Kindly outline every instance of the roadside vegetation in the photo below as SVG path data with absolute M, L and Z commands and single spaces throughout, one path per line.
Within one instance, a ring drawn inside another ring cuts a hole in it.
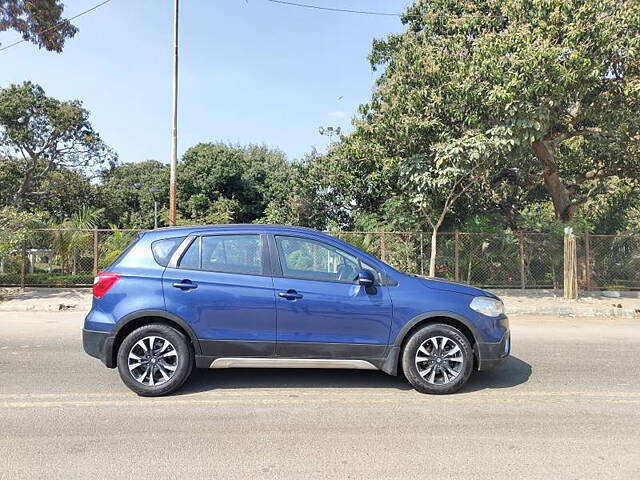
M 178 215 L 180 224 L 261 222 L 299 225 L 334 231 L 377 231 L 429 232 L 434 240 L 438 232 L 512 233 L 520 231 L 559 234 L 569 225 L 578 233 L 613 234 L 640 233 L 640 4 L 635 0 L 568 1 L 418 0 L 404 13 L 405 32 L 374 41 L 369 60 L 379 76 L 370 100 L 353 118 L 353 129 L 324 153 L 312 151 L 302 159 L 289 159 L 277 148 L 261 145 L 229 145 L 208 138 L 186 150 L 178 165 Z M 50 98 L 41 87 L 28 81 L 0 88 L 0 254 L 18 249 L 29 227 L 145 229 L 154 227 L 154 200 L 159 204 L 159 226 L 166 225 L 169 166 L 155 159 L 122 159 L 102 141 L 81 101 Z M 28 2 L 8 2 L 17 4 L 16 18 L 0 17 L 0 27 L 18 29 L 29 41 L 59 52 L 76 30 L 70 23 L 51 30 L 51 39 L 38 35 L 18 21 L 34 7 Z M 87 236 L 59 233 L 58 263 L 66 275 L 75 276 L 78 252 L 87 250 Z M 103 246 L 102 258 L 113 258 L 131 236 L 124 235 Z M 409 244 L 399 236 L 393 245 L 387 238 L 387 250 L 402 259 Z M 465 266 L 460 276 L 472 278 L 475 259 L 472 255 L 459 260 Z M 429 273 L 434 274 L 438 241 L 429 241 Z M 377 236 L 360 235 L 352 240 L 373 251 Z M 53 24 L 60 19 L 60 11 L 52 10 L 41 21 Z M 517 253 L 518 245 L 512 241 L 504 248 Z

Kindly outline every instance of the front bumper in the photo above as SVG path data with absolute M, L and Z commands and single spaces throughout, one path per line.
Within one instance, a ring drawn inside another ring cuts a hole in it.
M 113 357 L 113 348 L 114 338 L 109 332 L 105 332 L 83 329 L 82 334 L 84 352 L 93 357 L 100 359 L 108 368 L 115 368 L 115 363 Z
M 476 343 L 475 350 L 478 362 L 478 370 L 487 370 L 502 365 L 507 359 L 509 355 L 511 345 L 510 332 L 508 329 L 500 341 L 496 343 Z

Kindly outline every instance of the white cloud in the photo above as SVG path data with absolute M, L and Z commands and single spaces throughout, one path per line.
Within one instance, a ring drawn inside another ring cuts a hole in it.
M 343 111 L 333 111 L 328 113 L 328 116 L 334 118 L 338 119 L 342 119 L 346 117 L 348 115 Z

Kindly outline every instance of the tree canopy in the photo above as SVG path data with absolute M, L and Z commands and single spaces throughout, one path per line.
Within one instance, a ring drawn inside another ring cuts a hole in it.
M 72 38 L 79 30 L 67 20 L 62 19 L 64 4 L 58 0 L 40 0 L 36 1 L 24 0 L 0 0 L 0 31 L 14 30 L 20 34 L 24 40 L 35 44 L 50 51 L 62 52 L 66 38 Z
M 313 151 L 301 160 L 291 160 L 275 147 L 204 142 L 189 147 L 178 164 L 178 213 L 180 223 L 270 222 L 304 225 L 321 229 L 430 231 L 461 229 L 559 231 L 568 223 L 601 234 L 635 231 L 640 223 L 640 45 L 640 2 L 632 0 L 416 0 L 403 15 L 405 31 L 374 41 L 369 59 L 378 76 L 370 100 L 361 106 L 352 131 L 323 154 Z M 90 124 L 89 114 L 79 100 L 60 100 L 47 96 L 40 86 L 27 82 L 0 89 L 0 207 L 9 207 L 7 217 L 20 218 L 27 212 L 51 222 L 70 222 L 85 205 L 94 209 L 96 225 L 141 228 L 152 227 L 154 198 L 158 201 L 160 226 L 166 224 L 168 165 L 156 160 L 129 159 L 122 164 Z M 11 5 L 14 16 L 27 15 L 24 9 L 55 5 L 50 16 L 60 18 L 61 2 L 0 2 L 4 16 Z
M 418 0 L 404 13 L 405 32 L 375 42 L 370 58 L 373 67 L 382 71 L 371 100 L 360 108 L 362 117 L 356 121 L 356 131 L 347 141 L 345 156 L 383 165 L 380 172 L 415 155 L 425 155 L 435 161 L 438 151 L 457 143 L 462 148 L 472 139 L 493 142 L 498 140 L 509 147 L 500 154 L 480 161 L 489 168 L 498 165 L 520 177 L 528 177 L 532 170 L 537 172 L 554 205 L 556 217 L 565 221 L 573 218 L 578 207 L 597 191 L 597 182 L 609 176 L 635 176 L 640 164 L 638 156 L 640 99 L 640 3 L 634 0 L 476 0 Z
M 187 150 L 184 155 L 178 169 L 178 211 L 182 217 L 194 221 L 210 223 L 228 223 L 232 222 L 249 223 L 261 217 L 268 203 L 280 195 L 286 187 L 288 171 L 284 153 L 262 146 L 231 146 L 220 143 L 201 143 Z
M 83 108 L 80 101 L 61 101 L 47 96 L 41 87 L 30 82 L 26 82 L 21 85 L 12 85 L 0 90 L 0 143 L 5 149 L 8 156 L 12 158 L 12 168 L 17 180 L 10 193 L 10 203 L 19 208 L 24 208 L 31 202 L 39 202 L 43 197 L 52 196 L 51 183 L 43 182 L 48 175 L 62 168 L 71 169 L 82 169 L 85 174 L 92 168 L 99 167 L 115 159 L 115 155 L 105 144 L 89 122 L 89 112 Z
M 104 223 L 129 228 L 151 228 L 154 224 L 153 214 L 155 197 L 160 207 L 159 216 L 159 223 L 163 226 L 166 215 L 165 207 L 168 202 L 169 169 L 167 165 L 155 160 L 147 160 L 142 162 L 112 164 L 99 175 L 100 182 L 97 187 L 97 204 L 104 209 Z M 155 194 L 151 189 L 158 189 Z

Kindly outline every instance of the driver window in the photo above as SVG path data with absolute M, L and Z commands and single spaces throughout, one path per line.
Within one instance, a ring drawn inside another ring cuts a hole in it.
M 293 237 L 276 236 L 276 242 L 284 276 L 294 278 L 351 283 L 356 283 L 358 273 L 360 269 L 360 263 L 357 258 L 343 251 L 332 246 L 308 239 Z

